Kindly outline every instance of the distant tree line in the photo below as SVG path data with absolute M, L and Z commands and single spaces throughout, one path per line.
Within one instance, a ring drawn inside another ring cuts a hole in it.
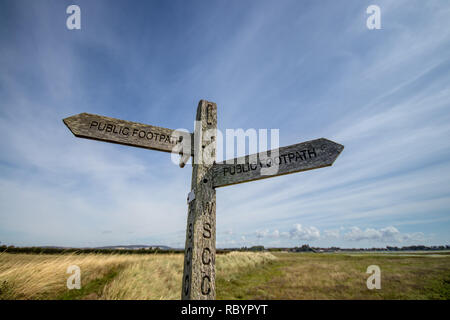
M 2 245 L 0 248 L 0 252 L 14 253 L 37 254 L 167 254 L 184 253 L 184 249 L 170 249 L 150 248 L 128 249 L 122 249 L 78 248 L 69 248 L 47 247 L 19 247 Z M 218 254 L 225 254 L 229 252 L 228 250 L 219 249 L 215 251 Z
M 382 248 L 343 248 L 332 246 L 334 247 L 310 247 L 307 243 L 299 247 L 286 247 L 266 248 L 263 246 L 257 246 L 236 248 L 222 249 L 228 251 L 262 251 L 277 252 L 281 251 L 300 252 L 326 252 L 349 251 L 429 251 L 446 250 L 450 250 L 450 245 L 433 246 L 417 245 L 410 246 L 396 247 L 389 246 Z
M 450 250 L 450 245 L 432 246 L 416 245 L 412 245 L 414 246 L 404 246 L 400 248 L 396 247 L 386 246 L 387 250 L 392 251 L 422 251 L 441 250 Z
M 446 250 L 450 250 L 450 245 L 433 246 L 417 245 L 410 246 L 396 247 L 388 246 L 384 248 L 349 248 L 331 247 L 327 248 L 315 247 L 311 247 L 307 244 L 300 247 L 296 247 L 288 249 L 288 251 L 299 252 L 325 252 L 348 251 L 429 251 Z
M 83 248 L 69 248 L 47 247 L 19 247 L 2 245 L 0 248 L 0 252 L 15 253 L 38 254 L 123 254 L 167 254 L 184 253 L 184 249 L 165 249 L 150 247 L 151 248 L 128 249 Z M 260 245 L 249 247 L 219 249 L 215 250 L 217 254 L 225 254 L 234 251 L 257 252 L 267 251 L 272 252 L 282 251 L 299 252 L 326 252 L 349 251 L 427 251 L 450 250 L 450 245 L 432 246 L 417 245 L 398 247 L 387 246 L 386 248 L 347 248 L 331 247 L 327 248 L 311 247 L 307 244 L 305 244 L 300 247 L 270 248 L 265 248 L 264 246 Z
M 15 253 L 21 253 L 44 254 L 66 254 L 70 253 L 75 254 L 156 254 L 154 253 L 163 254 L 179 253 L 184 252 L 184 250 L 174 249 L 169 249 L 165 250 L 156 248 L 125 249 L 110 249 L 88 248 L 68 248 L 46 247 L 22 247 L 8 246 L 2 245 L 4 246 L 0 246 L 0 252 Z

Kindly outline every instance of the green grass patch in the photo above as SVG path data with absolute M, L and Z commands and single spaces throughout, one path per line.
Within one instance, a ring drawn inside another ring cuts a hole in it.
M 234 275 L 230 277 L 222 277 L 218 273 L 216 280 L 216 289 L 217 287 L 216 298 L 219 300 L 235 300 L 250 299 L 247 297 L 263 297 L 270 296 L 270 292 L 266 292 L 263 288 L 259 288 L 261 284 L 267 283 L 272 279 L 278 276 L 282 276 L 282 272 L 281 268 L 285 265 L 284 261 L 273 260 L 273 261 L 266 262 Z
M 122 269 L 117 268 L 111 270 L 106 274 L 103 277 L 95 279 L 84 285 L 82 285 L 80 289 L 74 289 L 68 290 L 61 295 L 56 298 L 56 300 L 81 300 L 85 299 L 90 300 L 94 300 L 98 299 L 101 295 L 104 286 L 114 279 L 119 273 Z

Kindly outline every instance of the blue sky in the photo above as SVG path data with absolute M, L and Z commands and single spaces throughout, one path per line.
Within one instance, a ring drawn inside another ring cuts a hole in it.
M 450 5 L 449 1 L 359 1 L 274 1 L 172 1 L 47 1 L 1 0 L 0 8 L 0 243 L 13 245 L 97 246 L 119 244 L 161 244 L 176 247 L 184 247 L 187 212 L 186 197 L 190 190 L 191 167 L 180 168 L 172 163 L 169 154 L 75 138 L 60 120 L 75 114 L 86 112 L 165 127 L 193 129 L 196 106 L 201 98 L 218 103 L 218 129 L 280 129 L 280 146 L 324 137 L 345 145 L 344 151 L 332 167 L 217 189 L 217 247 L 231 247 L 261 244 L 268 246 L 299 246 L 306 243 L 314 246 L 375 247 L 421 244 L 450 244 Z M 81 30 L 68 30 L 66 8 L 73 3 L 81 7 Z M 366 9 L 371 3 L 381 7 L 381 30 L 368 30 Z

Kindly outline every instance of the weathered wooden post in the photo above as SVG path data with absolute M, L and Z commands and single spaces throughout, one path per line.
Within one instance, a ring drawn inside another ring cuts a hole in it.
M 215 103 L 201 100 L 197 109 L 192 162 L 192 173 L 191 190 L 188 200 L 188 211 L 183 278 L 181 298 L 194 300 L 215 299 L 216 294 L 215 289 L 216 225 L 216 193 L 213 185 L 212 168 L 215 162 L 216 153 L 217 107 Z
M 230 160 L 215 164 L 217 133 L 217 108 L 216 103 L 200 100 L 197 110 L 193 143 L 191 133 L 96 115 L 83 113 L 62 120 L 76 137 L 85 138 L 166 152 L 181 154 L 180 167 L 183 167 L 192 154 L 192 174 L 191 191 L 188 197 L 188 214 L 186 234 L 184 267 L 181 298 L 194 300 L 215 299 L 216 219 L 216 188 L 293 173 L 331 166 L 342 151 L 344 146 L 324 138 L 308 141 Z M 264 170 L 275 168 L 276 170 L 268 172 Z

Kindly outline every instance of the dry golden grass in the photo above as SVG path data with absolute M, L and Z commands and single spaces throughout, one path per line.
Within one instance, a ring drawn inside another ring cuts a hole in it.
M 181 283 L 183 267 L 183 254 L 125 255 L 103 255 L 99 254 L 57 255 L 8 254 L 3 252 L 0 256 L 0 299 L 70 299 L 74 298 L 95 299 L 180 299 Z M 256 253 L 234 252 L 226 255 L 218 255 L 216 260 L 217 268 L 216 273 L 222 277 L 232 278 L 240 272 L 276 258 L 268 253 Z M 66 286 L 67 279 L 70 275 L 66 273 L 67 267 L 71 265 L 78 265 L 81 270 L 81 281 L 82 289 L 79 295 L 70 295 L 78 290 L 68 290 Z
M 106 285 L 100 298 L 103 299 L 153 299 L 151 300 L 161 299 L 168 300 L 180 298 L 182 274 L 183 270 L 183 255 L 154 255 L 140 261 L 127 268 L 122 272 L 110 283 Z M 269 253 L 233 252 L 225 255 L 218 255 L 216 262 L 216 274 L 221 277 L 229 278 L 238 275 L 240 271 L 246 270 L 276 258 Z
M 22 254 L 14 254 L 0 253 L 0 298 L 7 299 L 50 299 L 67 291 L 66 282 L 70 274 L 65 273 L 70 265 L 76 265 L 80 267 L 81 271 L 81 286 L 85 285 L 94 279 L 101 278 L 111 270 L 117 268 L 123 268 L 126 266 L 139 261 L 140 256 L 122 255 L 97 255 L 93 254 L 75 255 L 71 254 L 65 255 L 44 255 Z
M 132 299 L 141 300 L 145 299 L 160 300 L 179 299 L 181 292 L 181 283 L 183 268 L 183 255 L 179 254 L 171 255 L 158 255 L 144 256 L 137 262 L 132 264 L 125 269 L 115 278 L 105 286 L 101 295 L 99 298 L 111 300 L 119 299 L 123 300 Z

